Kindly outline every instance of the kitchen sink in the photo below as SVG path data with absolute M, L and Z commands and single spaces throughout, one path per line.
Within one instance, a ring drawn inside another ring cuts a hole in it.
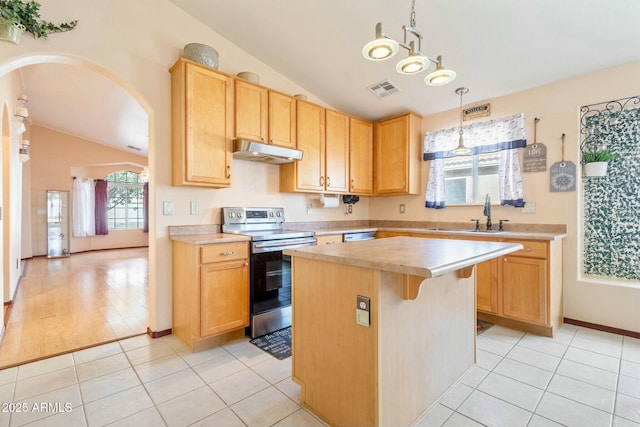
M 462 233 L 493 233 L 491 234 L 499 233 L 503 233 L 506 231 L 500 230 L 485 230 L 465 229 L 461 229 L 441 228 L 426 228 L 423 230 L 430 231 L 455 232 Z

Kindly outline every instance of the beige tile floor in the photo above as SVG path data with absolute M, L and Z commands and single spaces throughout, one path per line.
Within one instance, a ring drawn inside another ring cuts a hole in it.
M 242 338 L 222 346 L 198 353 L 190 353 L 173 335 L 153 340 L 144 335 L 0 371 L 0 426 L 265 426 L 292 427 L 321 426 L 325 425 L 300 406 L 298 386 L 291 380 L 291 359 L 277 360 Z M 640 340 L 569 325 L 565 325 L 553 339 L 539 337 L 495 326 L 479 336 L 477 365 L 431 409 L 419 423 L 419 427 L 438 426 L 472 426 L 539 427 L 543 426 L 618 427 L 640 426 Z

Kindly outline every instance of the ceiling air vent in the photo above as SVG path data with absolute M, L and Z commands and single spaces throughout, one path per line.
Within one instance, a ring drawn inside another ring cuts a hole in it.
M 399 91 L 399 88 L 395 84 L 388 80 L 384 80 L 368 87 L 369 90 L 379 97 L 384 97 Z
M 135 146 L 129 145 L 127 145 L 128 148 L 136 151 L 141 151 L 141 148 Z

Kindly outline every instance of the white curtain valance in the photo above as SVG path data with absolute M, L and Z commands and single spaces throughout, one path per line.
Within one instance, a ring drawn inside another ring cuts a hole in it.
M 526 137 L 523 112 L 510 117 L 493 119 L 488 121 L 475 123 L 462 127 L 465 146 L 471 150 L 470 155 L 526 147 Z M 453 151 L 458 145 L 459 127 L 432 132 L 426 132 L 424 139 L 424 152 L 423 157 L 424 161 L 456 156 Z

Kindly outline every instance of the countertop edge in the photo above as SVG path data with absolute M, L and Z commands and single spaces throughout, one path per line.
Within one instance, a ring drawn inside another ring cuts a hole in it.
M 468 230 L 433 230 L 421 228 L 407 228 L 385 227 L 378 227 L 377 231 L 405 232 L 425 234 L 441 234 L 444 236 L 448 235 L 465 236 L 471 237 L 476 236 L 489 237 L 497 239 L 516 239 L 539 240 L 544 241 L 561 240 L 567 237 L 567 233 L 548 233 L 526 232 L 511 231 L 497 232 L 491 232 L 481 231 L 477 232 Z
M 252 239 L 248 236 L 236 234 L 224 233 L 214 233 L 210 234 L 199 234 L 179 235 L 171 236 L 169 240 L 196 245 L 209 244 L 229 243 L 236 242 L 248 242 Z
M 334 254 L 327 254 L 319 252 L 309 252 L 303 249 L 284 249 L 284 254 L 292 256 L 296 256 L 309 259 L 353 266 L 377 270 L 387 271 L 427 278 L 437 277 L 467 267 L 504 255 L 523 249 L 523 245 L 517 243 L 499 242 L 491 242 L 494 243 L 501 243 L 503 247 L 492 250 L 482 254 L 462 259 L 449 263 L 429 268 L 400 264 L 382 262 L 373 260 L 354 257 L 347 257 Z

